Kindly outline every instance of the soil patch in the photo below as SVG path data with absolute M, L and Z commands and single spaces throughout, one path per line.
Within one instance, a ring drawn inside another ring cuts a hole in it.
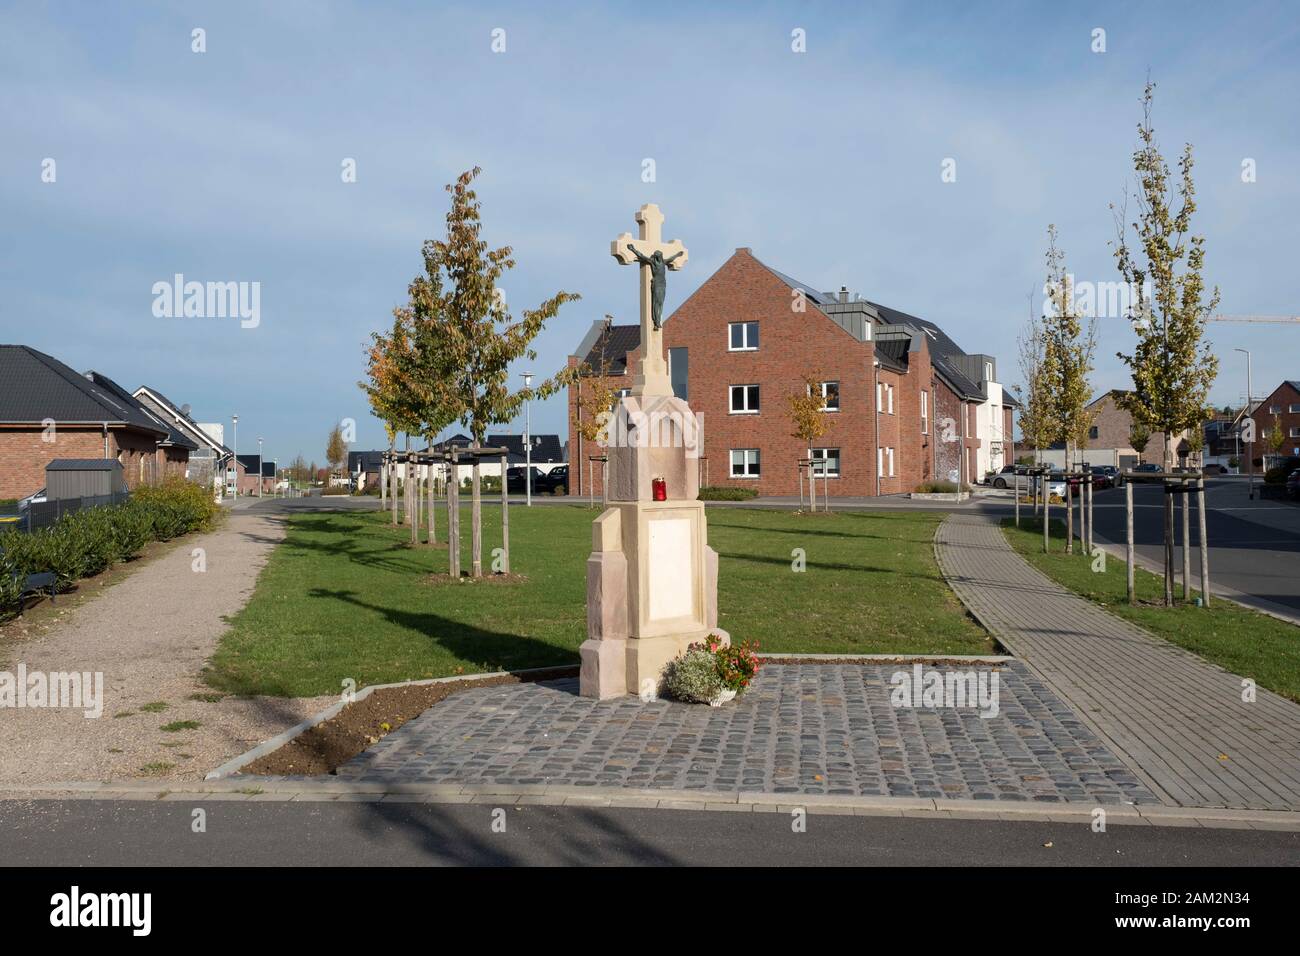
M 238 770 L 242 775 L 322 775 L 330 773 L 365 749 L 448 696 L 463 690 L 574 677 L 578 675 L 578 667 L 565 666 L 481 679 L 463 680 L 377 689 L 366 697 L 343 708 L 338 714 L 295 737 L 277 750 L 261 757 Z

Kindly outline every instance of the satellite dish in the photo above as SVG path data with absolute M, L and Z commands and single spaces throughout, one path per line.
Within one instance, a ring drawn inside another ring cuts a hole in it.
M 189 417 L 191 413 L 191 405 L 187 403 L 181 407 L 181 411 L 182 415 Z

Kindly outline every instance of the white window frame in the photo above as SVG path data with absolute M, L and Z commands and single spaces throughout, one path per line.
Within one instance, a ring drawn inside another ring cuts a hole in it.
M 842 462 L 841 449 L 836 447 L 810 449 L 810 458 L 814 463 L 812 467 L 815 477 L 822 478 L 840 478 L 842 469 Z M 835 467 L 833 471 L 819 467 L 816 462 L 828 462 L 832 460 L 826 453 L 834 452 Z
M 884 448 L 881 446 L 877 446 L 877 477 L 883 477 L 884 465 Z
M 894 404 L 894 386 L 887 384 L 886 387 L 886 393 L 888 409 L 888 413 L 892 415 L 895 413 Z
M 818 383 L 822 400 L 822 404 L 819 410 L 823 412 L 832 413 L 839 413 L 841 406 L 841 401 L 840 384 L 839 380 L 828 380 Z M 827 387 L 833 385 L 835 388 L 837 405 L 833 408 L 826 405 L 827 391 Z
M 892 446 L 886 448 L 888 464 L 888 477 L 895 477 L 895 450 Z
M 728 323 L 728 351 L 756 351 L 760 347 L 756 344 L 749 344 L 749 327 L 753 325 L 755 341 L 759 339 L 757 320 L 746 320 Z M 739 347 L 732 346 L 732 329 L 737 326 L 742 326 L 742 340 L 745 344 Z
M 1293 414 L 1300 413 L 1300 404 L 1293 403 L 1288 405 L 1288 414 Z
M 729 477 L 738 480 L 757 480 L 761 474 L 761 456 L 760 449 L 754 448 L 738 448 L 729 450 Z M 741 474 L 736 473 L 736 453 L 742 454 Z M 751 462 L 750 456 L 752 452 L 752 463 L 756 471 L 752 474 L 748 473 Z
M 921 424 L 921 430 L 922 434 L 929 434 L 929 392 L 921 389 L 920 394 Z
M 761 391 L 758 383 L 739 384 L 729 385 L 729 414 L 736 415 L 758 415 L 761 405 Z M 750 389 L 756 390 L 754 396 L 756 403 L 754 407 L 749 408 Z M 742 407 L 737 409 L 735 401 L 738 389 L 742 399 Z

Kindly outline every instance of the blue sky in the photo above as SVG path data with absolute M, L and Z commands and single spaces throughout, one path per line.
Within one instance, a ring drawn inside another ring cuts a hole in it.
M 1004 381 L 1017 379 L 1015 339 L 1042 287 L 1046 225 L 1056 223 L 1070 269 L 1080 281 L 1114 282 L 1112 203 L 1124 196 L 1146 72 L 1159 84 L 1154 122 L 1168 159 L 1189 140 L 1196 148 L 1197 231 L 1207 236 L 1207 281 L 1222 288 L 1224 314 L 1300 314 L 1300 269 L 1295 268 L 1300 134 L 1300 19 L 1293 4 L 1077 4 L 985 3 L 564 5 L 280 2 L 272 3 L 7 3 L 0 5 L 0 208 L 6 241 L 0 260 L 0 341 L 32 344 L 80 370 L 98 368 L 129 388 L 148 382 L 209 421 L 239 413 L 241 452 L 264 436 L 268 455 L 322 459 L 331 422 L 357 418 L 361 448 L 384 444 L 358 387 L 368 333 L 386 325 L 420 264 L 420 243 L 443 228 L 447 181 L 478 164 L 487 240 L 514 246 L 518 266 L 503 284 L 513 309 L 529 308 L 560 289 L 581 293 L 539 337 L 536 372 L 558 369 L 595 318 L 636 321 L 635 278 L 607 255 L 639 204 L 657 201 L 666 215 L 665 235 L 685 240 L 691 262 L 670 281 L 668 312 L 742 245 L 771 266 L 825 290 L 842 286 L 939 323 L 967 350 L 997 354 Z M 1217 325 L 1209 333 L 1223 360 L 1214 402 L 1239 402 L 1245 391 L 1244 361 L 1233 345 L 1253 350 L 1256 394 L 1300 373 L 1300 325 Z M 179 272 L 191 280 L 260 282 L 261 325 L 248 330 L 232 319 L 156 319 L 151 286 Z M 1124 320 L 1102 319 L 1096 388 L 1128 384 L 1114 353 L 1132 343 Z M 561 400 L 533 406 L 534 431 L 566 432 Z M 357 160 L 357 183 L 341 182 L 343 159 Z M 1256 160 L 1257 182 L 1241 182 L 1242 159 Z M 207 53 L 191 52 L 193 28 L 205 29 Z M 806 30 L 807 53 L 791 52 L 793 29 Z M 957 182 L 941 182 L 941 162 L 956 159 Z M 41 182 L 43 159 L 56 160 L 57 182 Z M 1106 30 L 1106 53 L 1091 52 L 1093 29 Z M 642 182 L 642 159 L 656 160 L 656 182 Z M 505 29 L 506 52 L 491 52 L 493 29 Z

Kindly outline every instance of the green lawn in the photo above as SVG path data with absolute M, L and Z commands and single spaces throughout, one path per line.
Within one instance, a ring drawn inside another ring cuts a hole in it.
M 1176 607 L 1163 607 L 1163 577 L 1135 568 L 1136 607 L 1127 602 L 1126 563 L 1106 555 L 1104 572 L 1092 571 L 1094 559 L 1064 554 L 1064 523 L 1052 520 L 1052 553 L 1043 554 L 1041 519 L 1024 517 L 1018 530 L 1008 518 L 1003 521 L 1003 530 L 1011 544 L 1034 566 L 1061 585 L 1104 606 L 1121 617 L 1232 672 L 1255 680 L 1259 685 L 1300 702 L 1300 628 L 1219 598 L 1208 609 L 1181 603 L 1181 582 L 1175 585 Z M 1200 593 L 1193 588 L 1193 599 Z
M 380 513 L 308 513 L 291 517 L 287 539 L 273 553 L 250 602 L 236 617 L 214 656 L 208 678 L 215 687 L 233 692 L 302 696 L 336 693 L 347 677 L 362 685 L 482 671 L 578 663 L 577 648 L 585 637 L 585 565 L 591 546 L 591 522 L 598 512 L 576 504 L 510 508 L 512 570 L 525 579 L 452 582 L 446 578 L 446 548 L 409 548 L 409 529 L 392 529 Z M 709 540 L 720 556 L 719 624 L 738 640 L 755 640 L 767 652 L 988 654 L 993 645 L 948 588 L 934 561 L 931 538 L 942 515 L 923 513 L 842 514 L 807 516 L 753 509 L 710 509 Z M 483 508 L 485 566 L 500 539 L 500 506 Z M 806 572 L 791 570 L 794 548 L 806 552 Z M 468 569 L 469 508 L 461 518 L 466 547 L 462 565 Z

